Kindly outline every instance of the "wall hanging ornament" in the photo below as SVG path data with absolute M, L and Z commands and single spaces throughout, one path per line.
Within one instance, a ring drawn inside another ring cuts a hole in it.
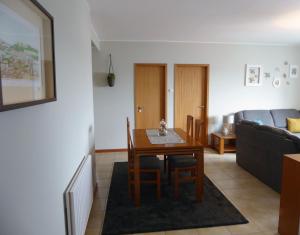
M 278 78 L 274 78 L 273 82 L 273 86 L 276 88 L 279 88 L 281 84 L 281 80 Z
M 297 65 L 292 65 L 291 63 L 289 70 L 290 75 L 289 73 L 290 77 L 291 78 L 297 78 L 298 76 L 299 70 L 299 66 Z
M 110 61 L 109 64 L 109 72 L 107 78 L 108 85 L 111 87 L 113 87 L 115 83 L 115 76 L 112 62 L 111 53 L 109 56 Z

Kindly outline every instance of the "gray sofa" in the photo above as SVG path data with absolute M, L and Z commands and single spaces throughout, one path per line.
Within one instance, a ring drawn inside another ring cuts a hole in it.
M 251 110 L 241 111 L 235 114 L 235 124 L 237 140 L 237 164 L 245 169 L 260 180 L 278 192 L 281 190 L 281 183 L 283 155 L 286 154 L 300 153 L 300 133 L 290 133 L 287 129 L 287 118 L 300 118 L 300 112 L 294 109 L 279 109 L 275 110 Z

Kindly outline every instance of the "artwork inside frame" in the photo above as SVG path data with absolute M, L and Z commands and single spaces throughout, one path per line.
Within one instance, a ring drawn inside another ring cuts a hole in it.
M 245 86 L 260 86 L 262 85 L 262 81 L 263 75 L 262 66 L 260 65 L 251 65 L 247 64 L 246 66 L 245 81 Z
M 0 80 L 0 111 L 3 111 L 35 105 L 53 101 L 56 101 L 55 66 L 53 17 L 35 0 L 0 0 Z
M 299 73 L 299 66 L 297 65 L 290 65 L 290 70 L 289 68 L 290 72 L 290 78 L 297 78 Z

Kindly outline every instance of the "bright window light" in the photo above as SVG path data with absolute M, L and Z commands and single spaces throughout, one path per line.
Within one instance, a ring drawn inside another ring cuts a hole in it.
M 278 27 L 290 30 L 300 30 L 300 10 L 292 12 L 291 12 L 287 14 L 283 15 L 279 17 L 275 20 L 275 23 Z

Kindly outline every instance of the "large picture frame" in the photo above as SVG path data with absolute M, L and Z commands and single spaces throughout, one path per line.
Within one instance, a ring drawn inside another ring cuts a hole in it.
M 50 13 L 41 5 L 35 0 L 0 0 L 0 93 L 0 112 L 50 102 L 56 101 L 55 59 L 54 46 L 54 20 Z
M 260 65 L 254 65 L 246 64 L 245 81 L 245 86 L 261 86 L 262 84 L 262 73 L 263 75 L 262 66 Z

